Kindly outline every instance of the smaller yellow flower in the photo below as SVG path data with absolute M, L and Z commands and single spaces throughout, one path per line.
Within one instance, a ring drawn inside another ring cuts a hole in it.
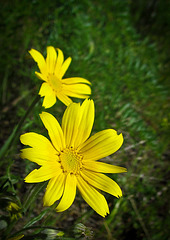
M 7 205 L 7 210 L 10 214 L 11 216 L 11 220 L 17 219 L 22 217 L 22 214 L 20 212 L 21 208 L 15 203 L 14 202 L 10 202 L 8 206 Z
M 51 46 L 47 46 L 47 56 L 45 60 L 41 53 L 34 49 L 31 49 L 29 52 L 35 61 L 38 65 L 40 72 L 35 72 L 38 78 L 45 81 L 40 88 L 39 95 L 44 96 L 43 106 L 46 108 L 52 107 L 56 102 L 56 97 L 67 106 L 73 101 L 69 97 L 81 98 L 84 99 L 89 97 L 91 94 L 91 89 L 89 85 L 92 84 L 88 80 L 78 77 L 67 78 L 63 79 L 63 77 L 69 66 L 71 62 L 71 57 L 68 57 L 64 62 L 64 57 L 63 52 L 59 49 L 57 49 L 58 55 L 57 54 L 55 48 Z

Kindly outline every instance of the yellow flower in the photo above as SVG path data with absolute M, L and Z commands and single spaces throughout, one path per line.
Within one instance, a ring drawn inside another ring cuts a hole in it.
M 21 135 L 20 139 L 23 144 L 33 148 L 22 149 L 21 157 L 34 162 L 42 166 L 39 168 L 32 171 L 24 180 L 29 183 L 42 182 L 50 179 L 44 197 L 44 206 L 49 206 L 61 198 L 60 202 L 56 209 L 59 212 L 66 210 L 71 206 L 75 198 L 77 186 L 85 201 L 99 214 L 104 217 L 109 211 L 108 205 L 105 198 L 100 192 L 100 190 L 107 192 L 117 197 L 122 197 L 122 192 L 119 186 L 113 180 L 102 173 L 115 173 L 126 172 L 126 168 L 116 166 L 96 161 L 111 154 L 120 148 L 123 142 L 123 138 L 122 134 L 117 135 L 116 131 L 112 129 L 104 130 L 95 134 L 89 138 L 92 128 L 94 120 L 94 101 L 86 99 L 81 105 L 78 103 L 73 103 L 68 106 L 62 118 L 62 124 L 61 128 L 55 117 L 44 111 L 40 116 L 43 123 L 48 132 L 51 142 L 44 136 L 32 132 Z
M 17 219 L 22 217 L 22 214 L 20 213 L 21 209 L 16 203 L 12 202 L 10 202 L 7 207 L 7 211 L 9 212 L 11 216 L 11 220 Z
M 46 109 L 52 106 L 56 103 L 56 97 L 61 101 L 67 106 L 73 101 L 69 97 L 81 98 L 83 99 L 88 98 L 91 93 L 91 88 L 86 84 L 92 84 L 88 80 L 78 77 L 67 78 L 63 79 L 63 77 L 69 66 L 71 62 L 71 58 L 69 56 L 64 62 L 64 57 L 63 52 L 59 49 L 57 49 L 58 53 L 58 57 L 54 47 L 50 46 L 47 49 L 47 56 L 45 60 L 41 53 L 34 49 L 31 49 L 29 52 L 35 61 L 38 65 L 40 72 L 41 73 L 35 72 L 36 76 L 45 82 L 42 85 L 40 89 L 39 94 L 44 97 L 43 105 Z

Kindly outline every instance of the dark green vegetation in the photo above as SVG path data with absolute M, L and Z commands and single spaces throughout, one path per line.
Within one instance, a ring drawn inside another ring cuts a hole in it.
M 12 233 L 23 230 L 24 239 L 44 239 L 47 235 L 54 239 L 116 239 L 122 240 L 127 239 L 137 240 L 143 239 L 164 240 L 168 239 L 168 227 L 170 220 L 168 214 L 169 203 L 168 196 L 168 160 L 169 126 L 168 83 L 170 79 L 168 46 L 169 10 L 168 1 L 139 1 L 135 3 L 128 1 L 94 1 L 84 0 L 79 3 L 75 0 L 61 1 L 27 1 L 3 1 L 1 8 L 0 70 L 1 78 L 0 98 L 1 104 L 1 122 L 0 143 L 3 145 L 36 96 L 41 83 L 35 76 L 36 65 L 29 55 L 28 50 L 33 47 L 46 55 L 46 46 L 51 45 L 62 49 L 66 57 L 71 56 L 73 60 L 65 77 L 80 76 L 92 81 L 92 97 L 95 102 L 96 116 L 93 133 L 108 128 L 113 128 L 124 134 L 124 143 L 120 150 L 112 156 L 106 158 L 104 162 L 126 167 L 129 171 L 125 174 L 120 174 L 111 176 L 119 184 L 123 191 L 123 198 L 117 199 L 105 193 L 110 209 L 110 214 L 104 219 L 96 214 L 82 199 L 78 192 L 75 203 L 66 211 L 62 213 L 57 213 L 52 209 L 44 209 L 42 204 L 44 185 L 24 184 L 23 179 L 34 167 L 33 163 L 19 159 L 19 152 L 22 147 L 19 141 L 19 135 L 25 132 L 34 131 L 42 134 L 46 134 L 38 115 L 43 109 L 40 102 L 33 109 L 25 120 L 19 133 L 13 134 L 16 136 L 3 152 L 3 156 L 0 163 L 1 168 L 0 223 L 3 235 L 13 228 Z M 6 208 L 7 201 L 14 201 L 23 208 L 23 218 L 18 220 L 13 227 L 13 222 L 9 223 L 10 218 Z M 60 119 L 66 106 L 58 101 L 55 106 L 48 110 Z M 62 231 L 64 236 L 52 237 L 52 233 L 57 233 L 55 229 Z

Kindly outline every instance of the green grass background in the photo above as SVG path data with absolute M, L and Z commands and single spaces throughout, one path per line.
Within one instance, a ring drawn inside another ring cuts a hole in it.
M 31 227 L 23 232 L 25 239 L 66 239 L 109 239 L 117 240 L 132 239 L 136 240 L 140 239 L 167 240 L 170 220 L 168 215 L 169 203 L 169 166 L 168 162 L 169 128 L 169 104 L 168 100 L 170 75 L 169 58 L 169 31 L 170 19 L 168 13 L 170 9 L 169 2 L 140 0 L 136 1 L 119 0 L 107 1 L 73 0 L 45 1 L 35 0 L 11 1 L 7 0 L 2 2 L 0 13 L 1 22 L 0 45 L 0 68 L 1 84 L 0 88 L 1 118 L 0 144 L 3 145 L 10 135 L 13 129 L 22 117 L 39 90 L 41 82 L 35 75 L 36 65 L 27 52 L 33 47 L 46 55 L 46 46 L 51 45 L 63 50 L 65 57 L 72 56 L 72 62 L 65 76 L 81 76 L 92 82 L 92 94 L 95 104 L 95 121 L 92 133 L 108 128 L 113 128 L 124 135 L 124 144 L 118 152 L 102 161 L 128 168 L 128 173 L 109 175 L 122 187 L 123 195 L 122 199 L 116 199 L 105 193 L 111 213 L 104 219 L 92 211 L 78 193 L 74 203 L 68 210 L 62 213 L 56 213 L 53 209 L 47 210 L 42 207 L 43 189 L 31 202 L 28 195 L 32 189 L 32 185 L 23 183 L 24 178 L 35 166 L 32 162 L 21 160 L 18 153 L 22 147 L 17 136 L 1 161 L 1 191 L 0 195 L 1 211 L 0 221 L 3 235 L 9 225 L 10 217 L 5 207 L 8 202 L 12 200 L 23 206 L 25 201 L 30 202 L 27 210 L 15 226 L 12 233 L 19 231 L 26 227 Z M 46 135 L 45 131 L 39 118 L 39 114 L 43 109 L 40 102 L 34 108 L 25 121 L 20 132 L 34 131 Z M 59 100 L 56 105 L 49 110 L 60 122 L 65 106 Z M 64 236 L 55 236 L 56 229 L 63 230 Z M 33 229 L 37 226 L 50 228 L 45 229 Z

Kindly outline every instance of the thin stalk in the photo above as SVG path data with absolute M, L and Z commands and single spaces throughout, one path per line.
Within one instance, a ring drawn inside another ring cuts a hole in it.
M 131 195 L 129 198 L 128 198 L 131 203 L 132 206 L 135 212 L 139 222 L 142 228 L 144 233 L 145 233 L 146 237 L 146 239 L 151 240 L 149 232 L 147 229 L 145 224 L 140 214 L 136 205 L 135 201 Z

